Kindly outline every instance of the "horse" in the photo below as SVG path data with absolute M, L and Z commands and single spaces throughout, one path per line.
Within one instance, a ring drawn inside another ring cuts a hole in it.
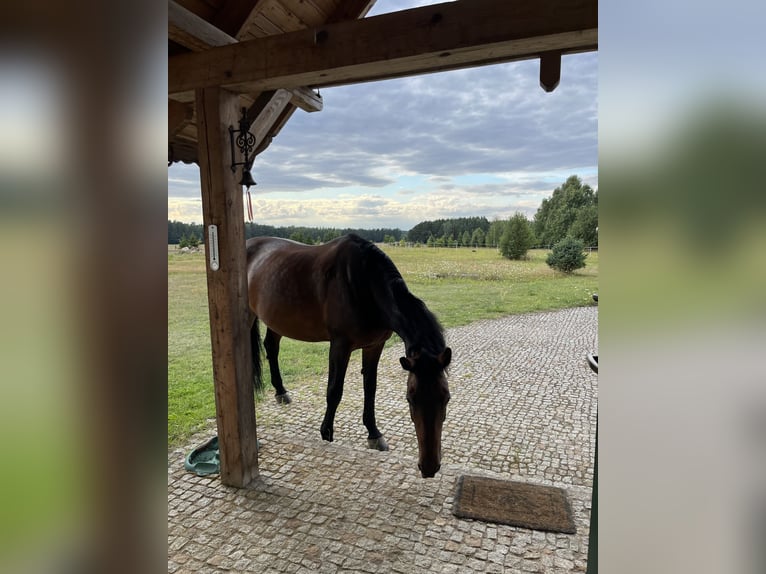
M 321 438 L 332 443 L 334 436 L 334 417 L 342 396 L 344 381 L 351 352 L 361 348 L 364 397 L 363 422 L 368 431 L 367 447 L 383 451 L 388 450 L 388 444 L 376 425 L 375 402 L 378 363 L 385 343 L 395 331 L 405 344 L 405 356 L 400 358 L 400 364 L 407 373 L 407 402 L 416 433 L 419 451 L 418 468 L 424 478 L 432 478 L 441 467 L 441 435 L 450 396 L 445 370 L 451 362 L 452 351 L 446 345 L 442 326 L 426 305 L 409 291 L 401 275 L 389 257 L 374 244 L 354 234 L 349 234 L 315 247 L 282 238 L 258 237 L 246 241 L 248 292 L 250 311 L 254 382 L 257 390 L 262 388 L 259 319 L 267 328 L 263 343 L 277 402 L 290 404 L 291 398 L 283 383 L 278 362 L 280 339 L 284 337 L 308 342 L 329 341 L 329 370 L 325 413 L 320 428 Z

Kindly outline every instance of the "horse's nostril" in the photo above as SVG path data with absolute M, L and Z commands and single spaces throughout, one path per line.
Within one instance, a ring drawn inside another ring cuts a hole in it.
M 424 469 L 422 465 L 418 464 L 419 469 L 423 478 L 430 478 L 434 477 L 436 473 L 440 470 L 441 466 L 442 465 L 438 464 L 433 467 L 429 467 L 428 469 Z

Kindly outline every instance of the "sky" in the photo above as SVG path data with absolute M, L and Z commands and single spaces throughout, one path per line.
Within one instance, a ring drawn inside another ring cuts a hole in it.
M 563 56 L 560 85 L 550 94 L 539 87 L 539 60 L 532 60 L 325 89 L 321 89 L 324 110 L 312 113 L 297 110 L 268 148 L 256 158 L 252 172 L 257 185 L 251 188 L 254 222 L 270 225 L 409 229 L 423 220 L 477 216 L 506 219 L 519 211 L 531 219 L 544 198 L 573 174 L 596 189 L 598 185 L 598 53 Z M 177 163 L 168 168 L 168 218 L 186 222 L 202 222 L 199 167 Z M 387 12 L 429 2 L 385 2 Z

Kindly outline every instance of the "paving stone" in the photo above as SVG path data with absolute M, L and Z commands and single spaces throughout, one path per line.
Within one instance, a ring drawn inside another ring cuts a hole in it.
M 417 442 L 404 397 L 404 380 L 398 360 L 403 350 L 396 345 L 385 350 L 380 362 L 376 414 L 379 425 L 390 445 L 388 453 L 366 449 L 366 431 L 361 424 L 362 399 L 359 352 L 352 355 L 344 396 L 335 421 L 335 443 L 324 443 L 317 432 L 324 410 L 324 385 L 312 389 L 285 381 L 295 398 L 290 406 L 266 400 L 257 404 L 260 476 L 248 490 L 223 487 L 218 477 L 197 477 L 182 469 L 186 453 L 215 434 L 215 420 L 185 446 L 168 453 L 168 572 L 324 572 L 409 573 L 415 571 L 462 572 L 584 572 L 587 554 L 596 416 L 597 378 L 586 365 L 585 354 L 597 351 L 597 306 L 546 313 L 535 313 L 476 323 L 446 332 L 454 356 L 449 375 L 451 398 L 444 429 L 442 470 L 432 479 L 422 480 L 417 470 Z M 451 513 L 458 476 L 466 473 L 563 487 L 568 494 L 578 532 L 573 535 L 548 533 L 454 517 Z

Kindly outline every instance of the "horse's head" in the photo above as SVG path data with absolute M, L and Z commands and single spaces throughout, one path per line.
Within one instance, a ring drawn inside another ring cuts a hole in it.
M 409 373 L 407 385 L 407 399 L 412 420 L 415 426 L 419 450 L 419 468 L 424 478 L 433 477 L 440 468 L 442 427 L 446 416 L 446 408 L 450 395 L 446 377 L 444 371 L 451 361 L 451 350 L 448 346 L 442 353 L 435 357 L 426 353 L 417 352 L 400 359 L 401 366 Z

